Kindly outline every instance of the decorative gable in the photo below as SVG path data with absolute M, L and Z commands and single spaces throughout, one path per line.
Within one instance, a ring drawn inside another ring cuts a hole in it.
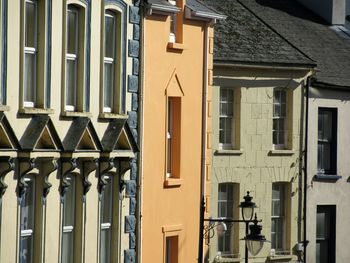
M 126 119 L 113 119 L 108 126 L 102 139 L 103 152 L 116 152 L 125 151 L 138 152 L 138 148 L 133 136 Z
M 63 141 L 63 146 L 65 151 L 69 152 L 80 151 L 99 151 L 102 147 L 101 143 L 96 132 L 94 127 L 90 119 L 86 117 L 81 117 L 74 119 L 68 131 L 66 136 Z
M 169 97 L 180 97 L 184 96 L 184 93 L 178 76 L 176 72 L 176 70 L 175 68 L 168 83 L 166 89 L 166 95 Z
M 0 149 L 3 150 L 16 150 L 20 148 L 18 140 L 14 133 L 14 132 L 7 119 L 4 113 L 0 111 Z
M 20 141 L 21 148 L 25 151 L 60 151 L 62 148 L 62 144 L 57 132 L 50 117 L 46 115 L 37 115 L 32 118 L 23 135 Z
M 122 150 L 128 150 L 133 151 L 133 148 L 130 141 L 128 136 L 124 128 L 123 128 L 117 140 L 117 141 L 116 145 L 114 149 L 115 151 Z

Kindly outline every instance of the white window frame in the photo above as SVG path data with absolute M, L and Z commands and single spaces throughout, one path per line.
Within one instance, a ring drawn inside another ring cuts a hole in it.
M 66 97 L 64 101 L 65 103 L 65 110 L 68 111 L 76 111 L 77 109 L 78 84 L 78 63 L 79 45 L 78 40 L 79 42 L 79 9 L 73 5 L 69 4 L 67 9 L 66 26 L 66 44 L 65 42 L 66 48 L 66 77 L 65 81 Z M 76 14 L 76 21 L 75 30 L 76 34 L 75 38 L 75 54 L 73 53 L 68 53 L 68 29 L 69 25 L 68 18 L 68 12 L 72 12 Z M 67 97 L 69 93 L 67 89 L 68 89 L 67 80 L 67 75 L 68 62 L 69 60 L 74 61 L 75 65 L 74 69 L 72 73 L 74 76 L 75 81 L 74 86 L 74 96 L 73 100 L 75 104 L 76 105 L 71 105 L 67 104 L 68 97 L 67 99 Z
M 287 122 L 288 116 L 287 118 L 288 104 L 288 93 L 287 89 L 281 88 L 275 88 L 273 91 L 273 125 L 274 127 L 274 122 L 279 120 L 283 120 L 283 127 L 279 127 L 275 130 L 273 126 L 272 129 L 272 135 L 273 149 L 280 150 L 287 149 L 287 143 L 288 131 Z M 274 141 L 274 135 L 276 132 L 279 133 L 283 132 L 283 143 L 279 143 L 275 144 Z M 280 102 L 275 101 L 275 92 L 284 92 L 285 94 L 285 103 L 282 103 L 280 94 Z M 275 107 L 276 105 L 280 107 L 280 112 L 282 113 L 283 112 L 282 107 L 286 108 L 285 109 L 285 116 L 278 116 L 275 111 Z
M 172 14 L 170 17 L 170 27 L 169 42 L 172 43 L 176 43 L 176 36 L 177 24 L 176 26 L 177 20 L 177 14 Z M 175 0 L 168 0 L 169 3 L 174 6 L 177 6 L 177 1 Z
M 24 69 L 23 74 L 25 74 L 26 70 L 25 65 L 26 65 L 25 60 L 26 62 L 26 54 L 34 55 L 34 62 L 35 66 L 33 69 L 33 75 L 34 81 L 33 86 L 34 84 L 33 91 L 34 101 L 26 101 L 24 97 L 23 98 L 23 106 L 26 107 L 32 108 L 36 106 L 37 88 L 37 56 L 38 34 L 38 5 L 37 1 L 33 0 L 25 0 L 24 7 L 24 12 L 25 16 L 24 21 L 24 31 L 23 29 L 24 35 L 24 63 L 23 67 Z M 25 40 L 26 34 L 25 29 L 26 31 L 26 18 L 27 10 L 26 12 L 27 4 L 28 3 L 33 4 L 35 8 L 35 22 L 34 43 L 34 47 L 29 47 L 25 46 L 26 42 Z M 22 88 L 25 89 L 26 86 L 25 82 Z M 23 75 L 24 82 L 25 81 L 25 79 Z M 26 92 L 23 90 L 23 94 Z
M 273 198 L 273 192 L 271 195 L 271 249 L 275 249 L 275 254 L 286 255 L 284 254 L 289 254 L 289 251 L 287 251 L 286 244 L 286 239 L 287 217 L 287 197 L 288 197 L 287 193 L 288 187 L 287 183 L 283 183 L 277 182 L 276 183 L 272 183 L 272 192 L 274 189 L 274 187 L 278 187 L 280 198 Z M 277 222 L 282 221 L 281 225 L 282 229 L 278 231 L 273 231 L 272 227 L 273 223 L 272 224 L 273 220 L 275 222 L 274 224 L 276 228 L 278 223 Z M 278 215 L 274 215 L 274 203 L 275 203 L 278 202 L 279 204 L 280 210 Z M 281 239 L 282 243 L 283 244 L 277 244 L 277 240 Z M 272 239 L 273 232 L 275 235 L 275 240 Z M 273 246 L 274 241 L 275 242 L 277 247 L 273 247 Z M 282 235 L 280 238 L 276 235 Z
M 25 212 L 21 209 L 23 209 L 22 203 L 21 202 L 20 209 L 20 244 L 21 244 L 21 239 L 25 237 L 32 237 L 31 256 L 30 262 L 34 261 L 34 234 L 35 228 L 34 230 L 35 224 L 35 220 L 36 200 L 36 195 L 35 197 L 36 189 L 36 181 L 34 176 L 32 175 L 24 177 L 24 182 L 27 183 L 31 181 L 32 181 L 33 189 L 27 188 L 26 191 L 25 196 L 29 191 L 31 195 L 32 193 L 33 195 L 33 199 L 32 210 L 30 214 L 33 216 L 32 221 L 31 219 L 32 224 L 32 228 L 24 229 L 22 229 L 22 213 Z M 19 258 L 19 262 L 21 262 L 21 253 L 24 253 L 20 245 Z M 23 202 L 23 200 L 20 201 Z
M 104 46 L 104 64 L 103 71 L 104 69 L 104 74 L 106 74 L 105 69 L 105 65 L 108 64 L 112 65 L 112 77 L 113 79 L 111 84 L 112 86 L 110 90 L 111 90 L 112 94 L 106 94 L 105 84 L 106 85 L 105 80 L 104 78 L 103 85 L 104 85 L 103 90 L 104 88 L 103 95 L 103 112 L 107 113 L 111 113 L 113 110 L 114 105 L 115 101 L 115 71 L 116 49 L 116 35 L 117 19 L 117 15 L 111 11 L 107 10 L 105 12 L 105 19 L 106 21 L 106 17 L 112 17 L 114 20 L 113 32 L 114 32 L 113 42 L 111 45 L 113 48 L 113 57 L 106 57 L 106 46 Z M 111 107 L 106 106 L 104 100 L 106 96 L 110 96 L 113 98 Z M 106 32 L 106 24 L 105 22 L 104 34 L 104 38 L 106 38 L 105 34 Z M 104 45 L 106 45 L 106 43 L 104 40 Z
M 234 197 L 235 185 L 232 183 L 220 183 L 218 186 L 218 217 L 223 218 L 234 218 L 234 204 L 235 202 Z M 218 253 L 222 255 L 227 255 L 233 256 L 233 228 L 230 224 L 222 237 L 218 237 Z M 222 245 L 225 249 L 227 242 L 228 244 L 229 250 L 219 251 L 219 240 L 222 240 Z M 224 199 L 220 199 L 220 194 L 221 192 L 225 192 L 226 196 L 226 198 Z M 225 208 L 225 215 L 221 214 L 220 207 L 224 206 Z M 229 191 L 229 188 L 231 188 L 232 195 L 230 200 L 228 195 Z M 220 191 L 220 187 L 224 187 L 226 191 Z M 232 214 L 232 216 L 229 215 L 229 213 L 228 209 L 230 209 Z
M 337 108 L 333 108 L 319 107 L 318 110 L 318 124 L 317 153 L 317 174 L 337 174 L 337 130 L 338 132 L 337 121 L 338 112 Z M 331 129 L 330 130 L 330 137 L 326 139 L 325 133 L 327 128 Z M 332 119 L 328 119 L 328 124 L 323 117 L 327 114 Z M 329 155 L 325 155 L 324 152 L 329 147 Z M 326 163 L 329 162 L 329 169 L 325 169 Z M 319 129 L 321 125 L 322 130 Z M 322 116 L 322 119 L 319 118 Z
M 226 87 L 222 87 L 220 88 L 219 101 L 219 148 L 222 149 L 233 149 L 236 147 L 235 136 L 235 128 L 236 130 L 235 123 L 236 123 L 235 118 L 235 90 L 234 88 Z M 223 104 L 232 104 L 232 115 L 224 114 L 221 113 L 221 108 Z M 220 123 L 221 119 L 231 119 L 231 128 L 230 130 L 226 129 L 226 127 L 223 129 L 220 128 Z M 232 92 L 232 102 L 231 102 L 227 100 L 226 101 L 222 100 L 221 91 L 225 90 L 229 92 Z M 220 142 L 220 131 L 222 130 L 224 134 L 225 139 L 228 131 L 230 134 L 231 141 L 230 143 Z

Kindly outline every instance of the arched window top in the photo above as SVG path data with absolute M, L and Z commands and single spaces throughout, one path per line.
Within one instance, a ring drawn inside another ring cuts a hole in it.
M 104 0 L 104 3 L 105 9 L 114 9 L 118 8 L 123 12 L 127 6 L 127 4 L 122 0 Z
M 87 9 L 88 3 L 88 1 L 82 0 L 67 0 L 67 5 L 73 5 L 78 7 L 76 8 L 82 8 Z

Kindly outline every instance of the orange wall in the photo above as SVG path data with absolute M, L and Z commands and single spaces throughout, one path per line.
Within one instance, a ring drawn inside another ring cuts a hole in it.
M 169 17 L 153 15 L 145 19 L 144 32 L 145 36 L 144 79 L 144 98 L 143 163 L 142 238 L 142 263 L 164 262 L 164 249 L 163 244 L 164 240 L 163 227 L 177 229 L 181 228 L 179 240 L 179 262 L 196 262 L 198 258 L 200 196 L 201 162 L 202 100 L 203 95 L 204 35 L 204 22 L 187 21 L 183 28 L 183 38 L 184 50 L 175 52 L 167 49 L 169 34 Z M 184 95 L 181 102 L 182 119 L 181 150 L 181 185 L 174 187 L 164 187 L 166 168 L 166 88 L 175 70 Z

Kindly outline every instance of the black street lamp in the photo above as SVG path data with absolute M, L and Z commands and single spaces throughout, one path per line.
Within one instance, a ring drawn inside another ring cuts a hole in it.
M 253 201 L 252 203 L 252 198 L 248 191 L 246 196 L 244 196 L 244 201 L 240 203 L 239 207 L 241 208 L 242 212 L 242 216 L 243 220 L 237 220 L 230 218 L 214 218 L 204 219 L 204 221 L 209 222 L 209 225 L 204 226 L 204 237 L 210 240 L 214 236 L 213 233 L 215 226 L 219 235 L 223 235 L 227 228 L 226 224 L 239 223 L 246 223 L 246 230 L 245 237 L 242 239 L 245 240 L 245 263 L 248 263 L 248 250 L 255 257 L 261 250 L 263 246 L 264 242 L 267 242 L 265 236 L 261 234 L 262 226 L 257 224 L 263 220 L 257 220 L 257 216 L 255 213 L 255 217 L 253 220 L 254 210 L 257 206 Z M 248 228 L 251 231 L 248 234 Z

